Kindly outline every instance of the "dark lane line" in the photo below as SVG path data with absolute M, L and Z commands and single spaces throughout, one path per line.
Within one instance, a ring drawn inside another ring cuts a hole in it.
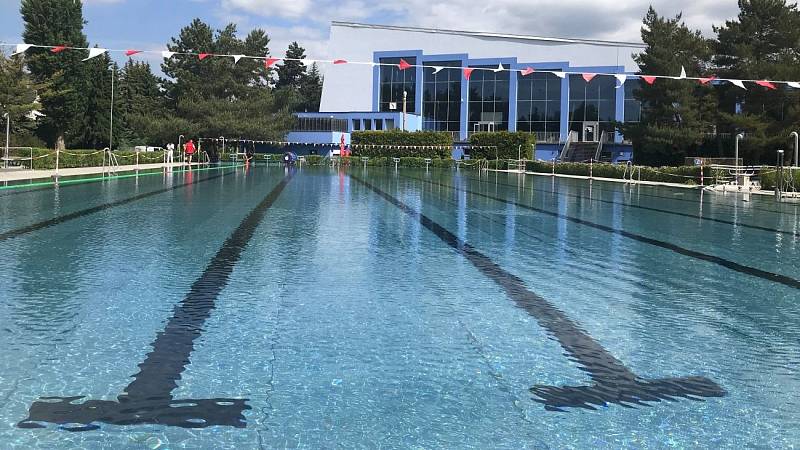
M 31 405 L 28 418 L 17 424 L 21 428 L 43 428 L 45 423 L 66 424 L 80 424 L 84 426 L 67 428 L 71 431 L 85 431 L 98 428 L 96 422 L 118 425 L 153 424 L 193 428 L 213 426 L 229 426 L 241 428 L 246 426 L 243 410 L 250 409 L 246 399 L 173 399 L 172 392 L 190 360 L 196 339 L 201 336 L 205 322 L 210 316 L 219 295 L 229 282 L 231 273 L 267 212 L 293 177 L 292 171 L 248 214 L 226 240 L 200 276 L 192 285 L 186 296 L 175 308 L 173 315 L 151 345 L 153 349 L 139 366 L 140 370 L 116 401 L 90 400 L 77 404 L 73 402 L 83 397 L 45 397 Z
M 502 268 L 490 258 L 456 236 L 438 223 L 372 184 L 354 175 L 349 176 L 419 223 L 466 259 L 485 276 L 495 282 L 517 306 L 531 316 L 558 341 L 571 360 L 578 362 L 580 369 L 589 374 L 594 384 L 586 386 L 534 386 L 529 390 L 536 396 L 534 400 L 545 405 L 546 410 L 559 411 L 574 407 L 596 409 L 593 405 L 602 406 L 611 403 L 627 406 L 636 405 L 647 406 L 647 402 L 656 402 L 678 398 L 698 400 L 702 397 L 723 397 L 726 393 L 723 388 L 708 378 L 695 376 L 650 380 L 645 380 L 634 373 L 559 309 L 526 287 L 523 280 Z
M 124 205 L 170 191 L 205 182 L 224 176 L 225 172 L 201 179 L 142 194 L 120 200 L 99 205 L 59 216 L 6 232 L 0 233 L 0 242 L 1 242 L 27 234 L 36 231 L 90 215 L 105 210 Z
M 609 204 L 619 205 L 623 206 L 667 214 L 696 219 L 753 229 L 757 230 L 794 236 L 800 236 L 800 232 L 786 231 L 764 226 L 755 225 L 715 218 L 652 207 L 644 206 L 636 204 L 601 199 L 566 193 L 558 192 L 554 193 L 545 189 L 527 188 L 524 186 L 489 181 L 471 177 L 464 177 L 468 180 L 491 185 L 497 185 L 515 188 L 529 189 L 533 191 L 599 202 Z M 775 214 L 781 214 L 779 211 Z
M 518 207 L 593 228 L 665 249 L 700 260 L 710 262 L 735 271 L 785 285 L 800 290 L 800 280 L 784 275 L 775 273 L 744 265 L 716 256 L 695 251 L 667 242 L 648 237 L 578 218 L 531 206 L 521 203 L 473 191 L 405 175 L 407 178 L 474 195 L 502 203 L 514 205 Z

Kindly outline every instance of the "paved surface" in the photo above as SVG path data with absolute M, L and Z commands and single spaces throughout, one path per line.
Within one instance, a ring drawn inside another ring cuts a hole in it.
M 37 170 L 15 169 L 0 169 L 0 182 L 18 181 L 36 179 L 47 179 L 51 178 L 56 174 L 56 170 Z M 58 170 L 58 175 L 61 177 L 101 174 L 105 171 L 109 173 L 109 167 L 96 166 L 98 167 L 68 168 L 63 168 Z M 169 164 L 161 163 L 156 163 L 152 164 L 138 164 L 140 170 L 170 167 L 174 168 L 185 166 L 181 163 L 173 163 Z M 122 165 L 117 167 L 110 173 L 131 171 L 136 170 L 137 165 Z M 199 164 L 192 163 L 193 167 Z

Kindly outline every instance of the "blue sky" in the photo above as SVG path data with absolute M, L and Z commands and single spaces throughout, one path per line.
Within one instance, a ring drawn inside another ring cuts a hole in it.
M 162 50 L 171 37 L 196 16 L 218 28 L 229 22 L 236 23 L 242 36 L 256 26 L 265 29 L 272 39 L 271 51 L 276 55 L 283 54 L 289 42 L 296 40 L 305 47 L 310 58 L 333 58 L 336 52 L 327 46 L 330 20 L 335 20 L 473 30 L 510 32 L 524 34 L 638 41 L 641 19 L 651 2 L 659 13 L 672 15 L 682 11 L 688 24 L 709 34 L 713 25 L 718 25 L 737 14 L 737 3 L 732 0 L 678 0 L 655 2 L 644 0 L 596 0 L 589 2 L 577 0 L 405 0 L 401 2 L 382 0 L 84 0 L 85 32 L 91 44 L 107 48 L 134 48 L 148 50 Z M 0 42 L 19 43 L 23 26 L 19 13 L 20 0 L 0 0 Z

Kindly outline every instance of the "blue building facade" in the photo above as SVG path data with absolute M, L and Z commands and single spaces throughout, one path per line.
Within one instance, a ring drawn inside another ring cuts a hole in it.
M 480 57 L 474 57 L 469 53 L 438 53 L 412 48 L 396 50 L 373 49 L 370 56 L 372 62 L 368 109 L 332 112 L 304 113 L 299 117 L 336 117 L 345 121 L 344 133 L 365 130 L 388 130 L 403 127 L 404 116 L 406 131 L 430 130 L 451 132 L 456 142 L 465 142 L 473 132 L 518 131 L 535 133 L 537 142 L 536 159 L 550 160 L 560 152 L 567 140 L 589 143 L 603 141 L 612 151 L 614 162 L 631 158 L 631 148 L 615 130 L 615 123 L 639 121 L 642 107 L 633 95 L 639 84 L 638 78 L 631 78 L 621 84 L 614 76 L 597 76 L 587 82 L 580 73 L 631 74 L 624 65 L 574 65 L 569 61 L 538 61 L 509 56 L 486 57 L 484 48 Z M 343 105 L 347 98 L 325 86 L 322 107 L 332 103 Z M 461 71 L 463 67 L 475 68 L 468 80 Z M 292 133 L 288 138 L 309 139 L 313 136 Z M 413 66 L 402 71 L 399 65 L 401 59 Z M 524 76 L 519 71 L 532 67 L 534 72 Z M 365 86 L 354 84 L 348 88 L 363 90 Z M 340 81 L 338 89 L 348 89 L 347 85 Z M 359 67 L 363 72 L 370 67 Z

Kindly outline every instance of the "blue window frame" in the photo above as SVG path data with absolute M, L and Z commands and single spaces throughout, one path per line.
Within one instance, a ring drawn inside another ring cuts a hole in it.
M 428 130 L 456 132 L 460 131 L 461 108 L 461 84 L 462 74 L 460 69 L 461 61 L 438 62 L 424 63 L 423 74 L 423 129 Z M 435 73 L 437 67 L 444 67 Z
M 525 76 L 518 76 L 517 105 L 517 131 L 533 132 L 541 134 L 546 133 L 559 133 L 560 129 L 561 103 L 561 79 L 552 73 L 535 73 Z
M 381 63 L 379 79 L 380 87 L 380 94 L 379 111 L 385 112 L 390 111 L 402 111 L 403 92 L 407 92 L 406 107 L 407 112 L 412 113 L 416 113 L 416 71 L 413 67 L 402 71 L 397 65 L 400 63 L 401 57 L 394 58 L 380 58 L 379 62 Z M 412 65 L 416 65 L 416 56 L 402 57 L 408 63 Z M 390 109 L 390 103 L 397 103 L 397 110 Z
M 508 130 L 509 110 L 509 86 L 510 72 L 506 70 L 496 72 L 492 70 L 479 70 L 483 69 L 494 69 L 498 66 L 470 66 L 479 69 L 472 72 L 469 82 L 468 127 L 468 131 L 472 132 L 479 123 L 486 124 L 490 122 L 494 124 L 494 131 Z M 509 69 L 508 65 L 502 65 L 505 69 Z

